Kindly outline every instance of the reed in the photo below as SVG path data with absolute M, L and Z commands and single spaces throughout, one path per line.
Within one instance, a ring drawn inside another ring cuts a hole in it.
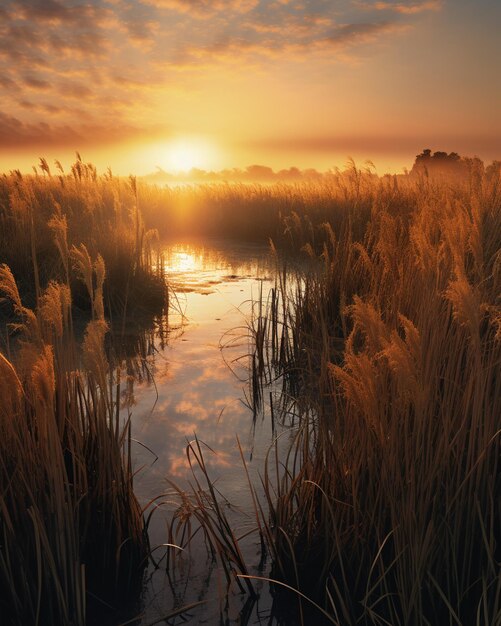
M 306 270 L 285 262 L 268 302 L 258 297 L 250 330 L 254 350 L 250 357 L 251 402 L 258 413 L 268 389 L 282 379 L 284 401 L 274 406 L 274 420 L 281 407 L 281 422 L 289 418 L 295 437 L 285 459 L 277 444 L 271 448 L 262 478 L 262 495 L 250 484 L 262 550 L 271 555 L 273 564 L 269 578 L 277 599 L 292 588 L 303 601 L 281 616 L 288 623 L 307 623 L 327 612 L 331 623 L 380 625 L 501 624 L 499 544 L 501 485 L 499 466 L 501 422 L 500 262 L 501 258 L 501 173 L 474 169 L 467 181 L 376 179 L 354 169 L 335 192 L 345 200 L 324 214 L 308 207 L 281 215 L 282 233 L 276 245 L 305 258 Z M 207 473 L 200 445 L 194 459 L 207 480 L 206 498 L 197 500 L 197 519 L 207 534 L 217 535 L 217 556 L 226 562 L 226 572 L 252 581 L 254 566 L 236 559 L 238 535 L 229 524 Z M 308 605 L 318 604 L 317 613 L 304 617 Z
M 313 181 L 293 184 L 279 183 L 268 185 L 253 183 L 220 183 L 178 186 L 174 187 L 157 187 L 138 183 L 138 194 L 147 228 L 157 228 L 163 237 L 185 237 L 208 236 L 263 241 L 270 239 L 283 244 L 294 236 L 293 223 L 289 222 L 290 232 L 284 232 L 283 221 L 295 217 L 309 219 L 314 223 L 320 223 L 336 215 L 340 216 L 351 205 L 350 189 L 354 184 L 352 170 L 327 177 L 322 183 Z M 377 178 L 366 172 L 358 181 L 359 205 L 370 208 Z
M 74 306 L 91 312 L 92 289 L 79 283 L 70 271 L 72 263 L 79 263 L 75 250 L 83 251 L 82 245 L 94 261 L 100 255 L 106 267 L 107 275 L 102 297 L 108 313 L 117 317 L 144 312 L 159 312 L 166 303 L 165 277 L 155 234 L 145 227 L 135 179 L 128 181 L 115 177 L 110 173 L 99 177 L 94 166 L 86 163 L 78 156 L 70 172 L 53 176 L 43 159 L 40 166 L 43 175 L 25 176 L 16 171 L 0 177 L 0 261 L 9 265 L 17 279 L 21 293 L 30 306 L 36 306 L 36 299 L 51 280 L 70 284 Z
M 323 226 L 295 221 L 293 242 L 313 255 L 321 239 L 321 271 L 307 273 L 296 290 L 280 288 L 285 307 L 281 320 L 270 308 L 268 349 L 274 350 L 279 371 L 296 371 L 295 393 L 305 408 L 302 426 L 278 483 L 265 482 L 270 514 L 268 540 L 274 555 L 274 576 L 326 604 L 341 623 L 398 624 L 492 624 L 501 622 L 499 599 L 500 482 L 499 463 L 501 421 L 501 344 L 499 340 L 499 272 L 501 241 L 501 178 L 472 171 L 470 180 L 463 184 L 418 182 L 413 188 L 403 187 L 403 211 L 398 210 L 399 186 L 392 186 L 393 201 L 389 205 L 385 181 L 374 192 L 370 220 L 356 228 L 357 195 L 352 196 L 352 210 Z M 277 326 L 286 333 L 289 349 L 276 349 Z M 258 329 L 264 325 L 261 313 Z
M 93 266 L 86 264 L 85 268 L 97 282 L 93 295 L 95 319 L 88 323 L 83 346 L 82 365 L 76 356 L 71 326 L 71 300 L 69 287 L 66 283 L 51 282 L 40 295 L 36 311 L 24 306 L 12 273 L 6 265 L 0 266 L 0 290 L 10 301 L 16 317 L 11 330 L 17 334 L 11 355 L 0 354 L 0 610 L 3 625 L 95 624 L 96 615 L 106 606 L 117 607 L 125 598 L 138 597 L 147 548 L 143 516 L 134 495 L 131 459 L 130 423 L 120 418 L 120 370 L 111 369 L 104 350 L 104 338 L 107 328 L 100 299 L 105 266 L 99 261 Z

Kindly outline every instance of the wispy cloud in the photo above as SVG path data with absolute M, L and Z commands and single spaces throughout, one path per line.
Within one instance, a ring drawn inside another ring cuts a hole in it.
M 15 81 L 11 78 L 7 76 L 3 75 L 5 76 L 0 76 L 0 86 L 2 89 L 9 90 L 15 90 L 19 89 L 19 87 Z
M 64 24 L 76 26 L 79 28 L 89 28 L 96 24 L 101 22 L 103 18 L 109 15 L 109 10 L 97 3 L 87 3 L 75 4 L 62 1 L 52 0 L 12 0 L 10 4 L 10 13 L 16 19 L 21 17 L 25 19 L 38 21 L 48 25 L 55 25 Z
M 166 9 L 189 15 L 199 19 L 206 19 L 212 17 L 218 13 L 230 14 L 234 12 L 239 13 L 246 13 L 258 6 L 260 0 L 143 0 L 143 2 L 159 9 Z
M 32 123 L 24 122 L 17 118 L 4 113 L 0 112 L 0 145 L 3 147 L 10 147 L 58 145 L 68 145 L 68 143 L 77 141 L 83 138 L 67 126 L 55 128 L 44 122 L 38 122 Z M 24 106 L 28 105 L 28 109 L 33 108 L 25 101 Z
M 359 2 L 360 6 L 366 9 L 373 9 L 379 11 L 390 11 L 404 15 L 416 15 L 428 11 L 440 11 L 443 7 L 443 0 L 421 0 L 423 1 L 399 2 L 378 1 L 372 2 Z
M 73 126 L 66 124 L 52 124 L 42 121 L 28 122 L 0 111 L 0 144 L 1 148 L 41 147 L 57 147 L 75 149 L 75 147 L 84 146 L 100 145 L 104 142 L 115 142 L 136 136 L 143 136 L 143 130 L 129 125 L 118 124 L 112 127 L 89 122 Z M 64 110 L 51 104 L 39 105 L 22 100 L 19 105 L 30 111 L 37 110 L 47 113 L 60 114 Z
M 326 38 L 324 42 L 335 47 L 352 47 L 358 44 L 363 44 L 375 41 L 381 36 L 401 32 L 408 29 L 408 25 L 389 21 L 384 21 L 380 22 L 364 23 L 346 24 L 332 31 Z
M 27 86 L 35 90 L 45 91 L 51 88 L 51 84 L 46 80 L 32 76 L 25 76 L 23 79 L 23 83 Z
M 65 97 L 81 99 L 88 98 L 93 94 L 93 90 L 88 86 L 84 84 L 78 82 L 72 81 L 63 81 L 59 83 L 57 88 L 59 93 Z
M 215 41 L 204 45 L 191 44 L 180 48 L 174 57 L 167 60 L 166 64 L 184 70 L 191 69 L 197 70 L 201 64 L 205 67 L 216 64 L 225 63 L 238 66 L 243 62 L 258 64 L 262 59 L 275 60 L 286 58 L 290 61 L 300 61 L 327 53 L 331 55 L 331 60 L 341 59 L 336 55 L 370 43 L 387 40 L 388 36 L 403 32 L 410 28 L 408 24 L 391 20 L 334 25 L 331 21 L 324 20 L 298 25 L 295 19 L 274 27 L 270 25 L 263 31 L 262 36 L 245 36 L 239 33 L 232 35 L 226 34 Z

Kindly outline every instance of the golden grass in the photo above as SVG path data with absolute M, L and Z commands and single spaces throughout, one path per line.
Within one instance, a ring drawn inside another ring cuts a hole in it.
M 291 349 L 277 359 L 280 371 L 300 372 L 301 407 L 309 406 L 291 458 L 301 463 L 284 471 L 278 498 L 270 497 L 272 539 L 277 577 L 320 598 L 327 583 L 330 595 L 323 598 L 342 624 L 479 624 L 501 624 L 499 555 L 501 538 L 501 480 L 499 470 L 501 422 L 501 367 L 499 265 L 501 245 L 501 176 L 475 173 L 463 184 L 420 182 L 402 189 L 405 211 L 398 211 L 399 185 L 392 185 L 393 202 L 387 203 L 388 181 L 378 181 L 372 192 L 371 216 L 363 226 L 357 214 L 364 205 L 354 188 L 352 207 L 335 226 L 305 225 L 294 240 L 310 253 L 316 248 L 322 255 L 322 270 L 303 276 L 304 288 L 294 293 L 281 289 L 287 307 L 280 323 L 286 331 Z M 313 572 L 325 569 L 316 587 L 311 587 Z M 292 562 L 300 573 L 297 582 Z
M 281 212 L 282 232 L 276 243 L 310 259 L 305 272 L 284 266 L 268 302 L 257 301 L 251 335 L 256 353 L 251 358 L 252 397 L 259 411 L 267 382 L 283 376 L 285 394 L 294 399 L 293 418 L 301 417 L 293 444 L 285 460 L 272 448 L 262 477 L 265 500 L 259 503 L 254 485 L 250 487 L 257 518 L 256 529 L 274 560 L 271 575 L 277 596 L 283 586 L 296 589 L 329 613 L 330 621 L 337 624 L 436 625 L 440 624 L 483 625 L 501 623 L 500 547 L 501 543 L 501 478 L 499 467 L 501 424 L 501 250 L 501 184 L 499 168 L 485 172 L 477 168 L 463 181 L 393 178 L 379 179 L 355 170 L 324 191 L 322 211 L 316 203 L 320 196 L 304 188 L 305 206 Z M 235 532 L 217 507 L 217 493 L 205 488 L 206 504 L 199 498 L 196 518 L 209 534 L 214 527 L 225 529 L 227 542 L 217 539 L 217 558 L 226 559 L 228 575 L 235 570 Z M 245 205 L 248 193 L 283 200 L 282 187 L 243 191 Z M 304 602 L 288 619 L 306 623 Z M 210 485 L 202 454 L 196 461 Z M 249 571 L 249 564 L 241 563 L 242 572 Z
M 142 517 L 132 492 L 129 425 L 119 423 L 119 375 L 109 369 L 103 344 L 107 328 L 104 311 L 123 310 L 137 296 L 140 283 L 155 265 L 162 282 L 157 234 L 213 234 L 274 239 L 276 247 L 307 259 L 307 272 L 284 265 L 268 303 L 261 298 L 255 307 L 253 371 L 254 403 L 260 406 L 268 383 L 282 377 L 285 397 L 294 399 L 295 440 L 284 460 L 271 448 L 262 479 L 265 500 L 260 503 L 256 486 L 250 484 L 258 535 L 273 560 L 271 578 L 302 593 L 328 612 L 332 624 L 501 625 L 500 529 L 501 337 L 501 185 L 499 169 L 482 170 L 477 162 L 466 181 L 387 177 L 380 179 L 354 168 L 318 185 L 214 185 L 160 190 L 98 174 L 78 158 L 70 175 L 30 177 L 14 173 L 0 180 L 0 249 L 23 285 L 20 291 L 8 266 L 0 265 L 0 283 L 16 318 L 12 323 L 22 339 L 14 357 L 0 357 L 0 609 L 8 623 L 84 623 L 90 582 L 92 594 L 113 597 L 115 590 L 137 585 L 137 566 L 144 554 Z M 191 495 L 179 491 L 180 507 L 170 529 L 170 542 L 184 545 L 197 531 L 190 525 L 196 520 L 230 582 L 241 575 L 253 594 L 248 565 L 207 471 L 199 440 L 188 447 L 189 462 L 203 471 Z M 86 301 L 92 314 L 83 343 L 83 372 L 78 369 L 72 345 L 71 298 Z M 32 309 L 22 304 L 31 287 Z M 275 404 L 275 412 L 290 405 L 289 400 Z M 298 621 L 307 620 L 303 602 Z
M 34 306 L 42 291 L 51 280 L 65 283 L 71 286 L 74 305 L 90 310 L 96 315 L 95 307 L 106 307 L 109 312 L 120 315 L 137 309 L 140 302 L 146 311 L 159 311 L 166 302 L 165 282 L 163 274 L 163 264 L 159 262 L 157 241 L 152 233 L 146 233 L 135 183 L 114 177 L 110 174 L 98 176 L 93 166 L 85 163 L 78 157 L 70 173 L 51 176 L 49 167 L 40 167 L 45 175 L 23 176 L 17 171 L 0 177 L 0 261 L 9 265 L 19 284 L 21 292 L 30 305 Z M 105 266 L 109 279 L 101 287 L 93 284 L 93 276 L 98 277 Z M 70 270 L 73 263 L 85 285 L 84 291 Z
M 71 299 L 68 285 L 51 281 L 40 295 L 36 312 L 24 307 L 10 269 L 0 265 L 0 292 L 12 302 L 16 315 L 17 346 L 10 358 L 0 353 L 0 609 L 2 625 L 38 624 L 86 624 L 87 611 L 105 602 L 114 605 L 129 594 L 133 597 L 139 593 L 146 552 L 146 542 L 142 513 L 133 494 L 130 443 L 130 424 L 122 424 L 119 416 L 120 380 L 110 367 L 103 346 L 106 328 L 101 307 L 95 307 L 96 320 L 89 322 L 83 348 L 84 370 L 79 369 L 74 350 L 70 321 Z M 97 263 L 97 290 L 103 287 L 104 267 Z

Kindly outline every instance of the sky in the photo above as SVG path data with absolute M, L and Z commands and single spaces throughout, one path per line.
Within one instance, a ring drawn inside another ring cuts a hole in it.
M 29 170 L 42 155 L 51 163 L 58 158 L 66 168 L 79 150 L 84 160 L 119 174 L 147 174 L 159 168 L 174 172 L 194 167 L 212 170 L 262 164 L 278 169 L 294 166 L 324 170 L 342 166 L 350 155 L 360 164 L 371 158 L 379 173 L 410 167 L 416 154 L 424 148 L 457 152 L 489 161 L 501 157 L 501 82 L 499 78 L 501 2 L 497 0 L 129 0 L 0 0 L 0 171 Z

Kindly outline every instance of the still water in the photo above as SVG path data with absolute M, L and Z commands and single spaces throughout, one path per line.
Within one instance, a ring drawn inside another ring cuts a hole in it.
M 238 536 L 244 535 L 256 525 L 248 484 L 237 443 L 238 435 L 253 484 L 258 485 L 265 457 L 277 432 L 272 432 L 271 421 L 267 410 L 255 420 L 249 405 L 248 356 L 252 348 L 248 330 L 253 300 L 266 299 L 274 283 L 275 261 L 267 247 L 213 241 L 202 244 L 184 243 L 169 244 L 164 250 L 165 267 L 174 303 L 169 315 L 170 334 L 165 346 L 157 337 L 154 353 L 147 362 L 154 380 L 135 384 L 133 404 L 131 408 L 135 467 L 135 491 L 143 507 L 156 498 L 146 511 L 153 511 L 149 527 L 150 543 L 160 567 L 150 566 L 143 596 L 143 624 L 165 623 L 162 618 L 175 609 L 201 600 L 204 604 L 166 622 L 172 624 L 269 623 L 271 601 L 267 583 L 255 584 L 261 598 L 251 605 L 247 595 L 232 592 L 227 596 L 227 587 L 222 568 L 211 559 L 204 546 L 201 532 L 192 549 L 182 551 L 164 545 L 168 540 L 167 528 L 181 503 L 169 480 L 187 492 L 193 479 L 186 453 L 187 443 L 196 437 L 203 443 L 205 462 L 219 492 L 227 514 Z M 266 565 L 258 570 L 260 552 L 257 534 L 253 533 L 242 541 L 244 556 L 252 573 L 267 575 Z M 171 564 L 176 551 L 176 567 L 166 567 L 169 555 Z

